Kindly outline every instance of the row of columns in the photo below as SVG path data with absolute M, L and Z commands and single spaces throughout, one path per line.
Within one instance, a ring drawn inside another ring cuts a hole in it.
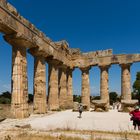
M 123 100 L 130 101 L 131 99 L 131 81 L 130 68 L 131 64 L 122 64 L 120 65 L 121 69 L 121 99 Z M 109 86 L 108 84 L 109 80 L 108 75 L 109 65 L 105 66 L 99 66 L 100 70 L 100 100 L 104 101 L 106 102 L 106 106 L 109 107 Z M 81 101 L 84 106 L 86 106 L 87 110 L 89 110 L 90 106 L 90 91 L 89 76 L 89 72 L 90 68 L 88 66 L 87 68 L 83 68 L 81 69 L 82 73 L 82 101 Z M 116 84 L 118 83 L 113 83 Z
M 34 113 L 45 113 L 48 105 L 48 109 L 51 110 L 58 110 L 59 108 L 63 109 L 64 108 L 72 108 L 73 104 L 72 85 L 72 72 L 73 70 L 61 65 L 56 61 L 52 60 L 48 62 L 49 67 L 48 72 L 49 73 L 48 78 L 48 99 L 46 96 L 46 61 L 43 57 L 39 56 L 35 56 L 34 63 Z M 24 47 L 18 47 L 17 45 L 13 45 L 12 54 L 12 108 L 12 112 L 15 118 L 24 118 L 29 116 L 28 95 L 28 86 L 27 71 L 26 48 Z M 130 64 L 122 64 L 121 66 L 120 64 L 122 71 L 122 83 L 121 81 L 122 87 L 122 99 L 125 100 L 131 100 L 131 95 L 130 72 Z M 83 105 L 85 105 L 87 110 L 91 109 L 90 108 L 90 94 L 89 73 L 90 67 L 86 67 L 88 68 L 81 68 L 82 74 L 82 99 L 81 101 Z M 107 101 L 106 102 L 109 107 L 109 99 L 108 76 L 108 72 L 109 66 L 100 66 L 101 73 L 100 86 L 100 92 L 101 100 Z
M 46 113 L 47 109 L 52 110 L 64 109 L 73 107 L 72 83 L 72 69 L 63 66 L 59 67 L 59 65 L 53 62 L 53 60 L 48 63 L 49 68 L 48 69 L 48 99 L 46 96 L 46 62 L 44 58 L 40 56 L 35 56 L 34 63 L 34 82 L 33 86 L 34 98 L 34 113 Z M 13 46 L 12 55 L 12 101 L 11 105 L 13 116 L 16 118 L 24 118 L 29 116 L 28 95 L 28 87 L 27 70 L 26 49 L 26 48 L 21 47 Z

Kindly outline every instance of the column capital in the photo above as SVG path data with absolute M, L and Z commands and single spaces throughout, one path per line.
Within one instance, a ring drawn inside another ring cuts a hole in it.
M 83 72 L 88 72 L 91 68 L 91 66 L 87 66 L 89 67 L 80 67 L 79 69 Z
M 74 70 L 74 68 L 72 68 L 68 67 L 67 70 L 67 72 L 73 72 Z
M 111 65 L 99 65 L 99 68 L 102 70 L 108 70 L 109 69 Z
M 126 68 L 131 66 L 133 64 L 131 63 L 120 63 L 119 66 L 123 68 Z
M 5 41 L 12 45 L 12 46 L 19 47 L 27 48 L 31 48 L 35 47 L 33 43 L 29 41 L 29 39 L 24 36 L 25 35 L 18 33 L 14 33 L 16 34 L 5 35 L 3 36 Z
M 59 65 L 58 66 L 59 69 L 64 69 L 65 70 L 69 67 L 63 64 L 61 64 Z
M 47 58 L 48 59 L 45 59 L 48 64 L 53 65 L 57 67 L 60 65 L 62 65 L 62 62 L 59 61 L 55 59 L 51 59 L 51 60 Z

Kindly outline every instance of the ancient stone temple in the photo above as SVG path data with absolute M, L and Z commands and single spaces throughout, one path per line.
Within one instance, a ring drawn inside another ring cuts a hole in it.
M 88 111 L 90 108 L 90 89 L 89 72 L 91 67 L 98 66 L 100 69 L 100 91 L 101 99 L 93 101 L 96 111 L 99 107 L 106 111 L 109 109 L 109 87 L 108 83 L 109 69 L 111 65 L 116 64 L 120 65 L 122 73 L 121 79 L 122 96 L 122 100 L 123 108 L 135 105 L 137 101 L 133 101 L 131 98 L 131 85 L 130 83 L 131 79 L 130 70 L 132 63 L 140 62 L 140 54 L 124 54 L 114 55 L 110 49 L 108 50 L 98 51 L 86 53 L 82 53 L 79 49 L 74 49 L 70 48 L 67 42 L 63 40 L 63 41 L 54 42 L 43 33 L 39 30 L 31 23 L 19 14 L 15 8 L 5 0 L 0 0 L 0 32 L 4 35 L 4 39 L 11 45 L 12 49 L 12 75 L 11 79 L 12 95 L 12 99 L 11 108 L 14 118 L 24 118 L 29 116 L 28 95 L 27 59 L 26 58 L 27 53 L 30 53 L 34 58 L 34 85 L 33 89 L 34 93 L 34 113 L 44 113 L 48 110 L 68 109 L 73 107 L 73 94 L 72 73 L 75 68 L 79 68 L 81 71 L 81 77 L 82 81 L 81 88 L 82 103 Z M 48 65 L 48 89 L 46 89 L 46 62 Z M 48 91 L 48 96 L 45 95 Z

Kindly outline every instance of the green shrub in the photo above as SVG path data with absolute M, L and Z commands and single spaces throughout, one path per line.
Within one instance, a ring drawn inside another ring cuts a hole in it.
M 11 102 L 12 101 L 8 98 L 2 97 L 0 97 L 0 104 L 10 104 Z

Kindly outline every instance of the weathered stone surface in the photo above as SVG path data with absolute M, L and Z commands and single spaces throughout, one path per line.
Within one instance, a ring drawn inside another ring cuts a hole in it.
M 121 100 L 121 110 L 119 111 L 125 112 L 129 112 L 134 109 L 134 105 L 135 107 L 138 103 L 138 100 Z
M 67 108 L 68 108 L 72 109 L 73 107 L 73 91 L 72 78 L 72 73 L 73 69 L 69 69 L 68 67 L 67 72 Z
M 100 92 L 101 100 L 105 100 L 107 104 L 108 108 L 109 106 L 109 93 L 108 78 L 108 70 L 109 66 L 100 66 L 101 73 L 100 82 Z
M 73 102 L 73 111 L 78 111 L 79 109 L 79 102 Z
M 35 57 L 34 62 L 34 113 L 39 114 L 41 114 L 46 113 L 47 109 L 46 104 L 47 106 L 46 99 L 46 67 L 45 63 L 44 58 L 40 57 Z
M 26 48 L 22 48 L 13 46 L 12 55 L 12 96 L 11 111 L 13 115 L 13 117 L 18 118 L 24 118 L 29 116 L 28 107 L 28 93 L 27 76 L 27 69 L 26 52 Z
M 49 75 L 48 80 L 49 85 L 47 86 L 49 86 L 48 89 L 48 106 L 49 110 L 57 110 L 59 109 L 59 105 L 58 90 L 58 69 L 57 65 L 49 63 L 49 67 L 48 71 Z
M 87 110 L 91 109 L 90 108 L 90 90 L 89 75 L 89 69 L 91 68 L 87 67 L 89 68 L 81 68 L 82 74 L 82 86 L 81 93 L 82 91 L 81 96 L 81 101 L 83 105 L 85 105 Z
M 98 112 L 103 112 L 105 111 L 101 108 L 96 108 L 95 111 Z
M 120 97 L 124 100 L 131 100 L 131 81 L 130 68 L 131 64 L 123 64 L 119 65 L 121 66 L 121 96 L 123 97 Z
M 134 106 L 134 105 L 138 104 L 138 100 L 121 100 L 122 105 L 123 104 L 126 104 L 130 106 Z
M 42 56 L 43 59 L 48 59 L 46 60 L 49 64 L 49 82 L 48 95 L 49 93 L 48 102 L 48 106 L 50 110 L 55 110 L 59 109 L 59 103 L 62 108 L 71 108 L 73 103 L 72 88 L 72 72 L 68 71 L 67 72 L 67 68 L 72 69 L 77 67 L 82 70 L 82 101 L 83 105 L 87 106 L 88 111 L 90 107 L 90 98 L 89 75 L 88 68 L 95 65 L 101 68 L 101 102 L 95 105 L 96 107 L 101 106 L 103 110 L 108 110 L 109 105 L 108 84 L 108 66 L 112 64 L 120 64 L 122 68 L 122 100 L 131 100 L 131 95 L 130 72 L 130 64 L 136 62 L 140 62 L 140 54 L 125 54 L 113 55 L 112 51 L 111 49 L 85 53 L 80 52 L 80 50 L 76 49 L 70 48 L 68 43 L 64 40 L 56 42 L 54 42 L 40 31 L 31 23 L 19 14 L 15 7 L 10 4 L 5 1 L 7 0 L 0 0 L 0 30 L 4 35 L 4 39 L 13 46 L 12 77 L 12 110 L 15 118 L 21 118 L 28 117 L 28 103 L 27 105 L 28 98 L 27 87 L 26 56 L 26 47 L 33 56 L 38 57 Z M 36 62 L 34 82 L 35 102 L 35 110 L 38 112 L 45 112 L 46 105 L 45 96 L 45 68 L 42 60 L 37 60 Z M 121 103 L 128 108 L 132 104 L 127 103 Z M 58 77 L 58 65 L 59 67 L 59 80 Z M 54 60 L 58 62 L 57 64 L 54 64 Z M 102 101 L 105 100 L 105 105 Z M 58 92 L 59 94 L 59 100 L 58 97 Z
M 99 110 L 108 111 L 108 109 L 109 109 L 107 100 L 92 100 L 92 104 L 96 105 L 95 106 L 94 110 L 97 111 Z
M 31 125 L 30 124 L 27 124 L 23 125 L 16 125 L 14 126 L 20 128 L 25 129 L 31 129 Z
M 67 78 L 66 71 L 66 67 L 61 67 L 63 68 L 59 68 L 59 104 L 61 109 L 67 109 L 67 94 L 68 96 L 67 89 Z

